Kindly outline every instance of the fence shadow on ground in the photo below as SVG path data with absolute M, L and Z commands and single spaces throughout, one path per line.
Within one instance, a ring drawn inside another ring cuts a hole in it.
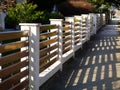
M 101 31 L 97 35 L 99 36 L 95 36 L 94 39 L 87 43 L 86 47 L 84 47 L 84 50 L 81 50 L 76 53 L 76 59 L 71 61 L 71 62 L 66 64 L 65 67 L 65 68 L 60 76 L 56 78 L 55 83 L 53 83 L 53 86 L 48 89 L 51 90 L 120 90 L 120 36 L 118 36 L 119 34 L 119 28 L 117 28 L 117 25 L 109 25 L 106 27 Z M 112 28 L 110 29 L 108 28 Z

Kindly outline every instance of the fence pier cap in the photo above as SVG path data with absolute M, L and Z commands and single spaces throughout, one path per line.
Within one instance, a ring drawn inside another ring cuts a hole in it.
M 50 20 L 50 24 L 55 24 L 61 26 L 63 25 L 63 19 L 48 19 Z
M 23 26 L 34 26 L 41 25 L 41 23 L 21 23 L 18 25 Z
M 65 17 L 65 20 L 73 23 L 75 18 L 73 17 Z

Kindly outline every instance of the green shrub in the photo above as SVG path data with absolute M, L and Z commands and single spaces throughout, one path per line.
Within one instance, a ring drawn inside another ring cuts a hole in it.
M 36 20 L 41 18 L 41 14 L 42 16 L 44 12 L 42 11 L 36 11 L 37 6 L 35 3 L 34 5 L 31 3 L 28 4 L 25 2 L 21 3 L 16 4 L 16 7 L 13 7 L 9 8 L 8 14 L 5 21 L 6 22 L 6 26 L 9 27 L 13 27 L 19 24 L 20 23 L 29 23 L 37 21 Z
M 49 24 L 49 22 L 50 24 L 49 19 L 64 19 L 64 16 L 60 13 L 53 13 L 46 11 L 45 10 L 42 16 L 41 14 L 41 17 L 38 22 L 42 23 L 43 24 Z
M 60 13 L 51 13 L 50 16 L 50 18 L 57 19 L 63 19 L 65 17 Z

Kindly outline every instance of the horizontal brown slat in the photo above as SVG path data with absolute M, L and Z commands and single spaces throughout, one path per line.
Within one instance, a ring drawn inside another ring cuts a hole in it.
M 63 31 L 71 30 L 71 27 L 63 27 Z
M 44 71 L 44 70 L 54 63 L 59 59 L 57 56 L 56 58 L 52 60 L 48 63 L 41 67 L 40 68 L 40 72 Z
M 19 52 L 14 53 L 0 58 L 0 66 L 4 66 L 3 65 L 8 63 L 13 62 L 22 58 L 28 56 L 28 51 L 26 49 L 25 51 Z
M 83 35 L 82 38 L 86 38 L 86 35 Z
M 75 31 L 82 30 L 79 28 L 75 28 Z
M 63 36 L 67 36 L 71 35 L 71 32 L 65 32 L 64 31 Z
M 82 24 L 77 23 L 73 26 L 80 26 Z
M 40 31 L 44 31 L 52 29 L 55 29 L 59 27 L 56 25 L 43 25 L 45 26 L 40 26 Z
M 40 44 L 40 48 L 46 47 L 46 46 L 56 42 L 58 41 L 58 38 L 57 37 L 55 38 L 41 42 Z
M 0 89 L 3 90 L 7 90 L 11 87 L 12 87 L 13 84 L 17 82 L 22 78 L 28 75 L 28 70 L 25 70 L 25 71 L 18 73 L 12 76 L 5 80 L 1 83 L 0 84 Z
M 66 42 L 68 43 L 63 44 L 63 49 L 64 49 L 69 46 L 71 46 L 72 43 L 70 42 Z
M 14 64 L 8 67 L 1 70 L 0 71 L 0 78 L 6 77 L 7 76 L 13 73 L 18 70 L 19 70 L 24 67 L 28 66 L 28 60 L 25 60 L 25 61 Z
M 63 43 L 67 41 L 70 41 L 71 39 L 71 37 L 66 37 L 64 38 L 63 39 Z
M 23 47 L 28 46 L 28 41 L 19 41 L 15 42 L 3 45 L 0 46 L 0 53 L 4 53 L 5 52 L 14 50 L 19 49 Z
M 63 49 L 63 54 L 64 54 L 72 49 L 70 48 L 72 47 L 70 47 L 66 48 L 64 51 Z
M 46 39 L 52 36 L 54 36 L 58 34 L 58 32 L 56 31 L 54 32 L 53 32 L 42 34 L 40 36 L 40 40 Z
M 75 44 L 79 43 L 81 41 L 79 40 L 74 42 L 76 43 Z
M 75 36 L 78 35 L 80 35 L 80 32 L 75 32 Z
M 24 90 L 28 87 L 29 83 L 29 79 L 28 79 L 24 80 L 24 81 L 19 83 L 10 89 L 11 90 L 23 90 L 24 88 Z
M 88 32 L 84 31 L 83 30 L 82 35 L 86 35 L 87 33 Z
M 72 23 L 65 21 L 63 21 L 63 25 L 70 25 Z
M 83 32 L 82 35 L 87 35 L 87 32 Z
M 76 36 L 75 39 L 75 40 L 80 39 L 80 36 Z
M 0 33 L 0 41 L 7 40 L 14 39 L 26 36 L 28 36 L 29 32 L 28 30 L 24 30 L 26 31 L 14 32 L 4 32 Z
M 57 44 L 54 45 L 49 47 L 42 50 L 40 50 L 40 57 L 41 57 L 51 51 L 57 48 L 58 48 L 59 45 Z
M 57 55 L 58 54 L 58 50 L 57 50 L 52 53 L 44 57 L 40 58 L 40 62 L 41 64 L 45 62 L 51 58 Z

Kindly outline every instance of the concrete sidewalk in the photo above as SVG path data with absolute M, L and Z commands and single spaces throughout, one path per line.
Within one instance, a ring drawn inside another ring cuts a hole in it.
M 120 26 L 117 25 L 117 19 L 113 19 L 115 20 L 112 20 L 111 24 L 103 28 L 93 37 L 92 38 L 83 49 L 84 50 L 80 50 L 76 53 L 76 57 L 75 60 L 72 60 L 65 64 L 64 66 L 65 66 L 61 74 L 57 77 L 56 78 L 52 84 L 52 86 L 48 88 L 45 89 L 48 90 L 120 90 L 120 34 Z

